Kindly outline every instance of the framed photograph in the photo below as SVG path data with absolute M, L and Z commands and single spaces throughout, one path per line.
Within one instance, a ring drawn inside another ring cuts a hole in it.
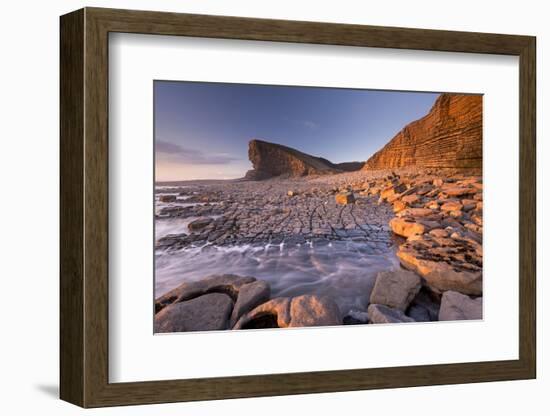
M 60 398 L 83 407 L 93 407 L 536 378 L 535 287 L 535 37 L 91 8 L 61 16 L 61 383 Z

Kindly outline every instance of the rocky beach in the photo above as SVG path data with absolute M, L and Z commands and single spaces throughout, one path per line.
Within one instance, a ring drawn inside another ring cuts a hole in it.
M 483 223 L 483 200 L 481 120 L 481 96 L 442 94 L 426 116 L 406 126 L 380 150 L 364 162 L 333 163 L 326 159 L 309 155 L 295 149 L 261 140 L 250 140 L 248 153 L 253 169 L 239 180 L 156 183 L 155 193 L 155 332 L 173 332 L 419 322 L 482 319 Z

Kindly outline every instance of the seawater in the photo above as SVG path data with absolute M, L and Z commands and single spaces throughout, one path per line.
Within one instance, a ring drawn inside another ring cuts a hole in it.
M 178 251 L 165 251 L 157 250 L 155 254 L 155 298 L 184 282 L 199 280 L 213 274 L 234 274 L 253 277 L 267 281 L 271 287 L 272 297 L 285 296 L 296 296 L 304 294 L 329 295 L 335 300 L 344 315 L 352 310 L 365 310 L 368 304 L 368 300 L 378 272 L 399 268 L 395 245 L 388 247 L 384 244 L 357 242 L 350 240 L 318 243 L 311 241 L 305 244 L 288 246 L 284 244 L 251 244 L 222 247 L 210 245 L 182 249 Z M 177 234 L 188 231 L 187 226 L 194 218 L 161 218 L 155 220 L 155 235 L 157 239 L 169 234 Z M 170 204 L 157 203 L 159 209 Z

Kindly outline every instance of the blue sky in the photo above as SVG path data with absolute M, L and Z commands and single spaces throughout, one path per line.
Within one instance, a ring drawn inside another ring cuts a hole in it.
M 309 154 L 326 158 L 333 162 L 364 161 L 384 145 L 406 124 L 427 114 L 439 94 L 435 93 L 402 92 L 314 87 L 300 87 L 215 83 L 154 81 L 154 90 L 156 181 L 199 179 L 225 179 L 242 177 L 251 166 L 247 154 L 249 140 L 256 138 L 292 147 Z

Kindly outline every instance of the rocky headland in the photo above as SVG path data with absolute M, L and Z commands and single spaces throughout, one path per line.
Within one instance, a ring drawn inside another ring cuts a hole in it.
M 283 249 L 310 245 L 329 247 L 333 244 L 351 242 L 361 247 L 356 255 L 394 255 L 398 266 L 379 272 L 365 294 L 367 301 L 360 309 L 342 310 L 330 295 L 304 294 L 297 296 L 273 296 L 269 282 L 250 276 L 219 274 L 191 282 L 186 281 L 156 298 L 155 332 L 174 332 L 206 330 L 276 328 L 354 324 L 421 322 L 482 318 L 483 222 L 483 183 L 481 173 L 481 96 L 443 94 L 427 116 L 406 126 L 397 136 L 365 163 L 337 164 L 279 145 L 257 140 L 250 141 L 249 156 L 254 168 L 243 180 L 177 185 L 157 191 L 165 203 L 156 213 L 158 221 L 177 218 L 192 218 L 185 233 L 165 235 L 156 242 L 158 252 L 173 254 L 196 247 L 279 246 Z

